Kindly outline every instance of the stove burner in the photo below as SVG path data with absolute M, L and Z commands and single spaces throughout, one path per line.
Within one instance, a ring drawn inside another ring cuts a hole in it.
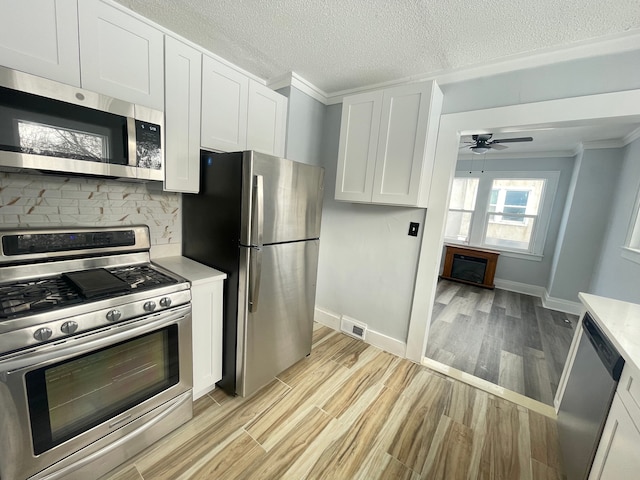
M 42 311 L 50 310 L 60 305 L 67 305 L 81 302 L 83 298 L 65 281 L 60 277 L 49 278 L 18 282 L 12 284 L 0 285 L 0 318 L 9 318 L 21 313 L 30 312 L 36 313 Z

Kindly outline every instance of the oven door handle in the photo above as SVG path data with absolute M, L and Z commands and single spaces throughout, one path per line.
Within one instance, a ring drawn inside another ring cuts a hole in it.
M 5 372 L 9 375 L 19 373 L 25 370 L 32 370 L 52 363 L 56 363 L 73 357 L 127 340 L 159 328 L 181 321 L 191 315 L 191 304 L 177 308 L 170 313 L 166 311 L 151 315 L 144 319 L 139 319 L 124 323 L 115 325 L 84 335 L 79 335 L 66 338 L 63 344 L 46 344 L 17 356 L 8 358 L 0 361 L 0 372 Z

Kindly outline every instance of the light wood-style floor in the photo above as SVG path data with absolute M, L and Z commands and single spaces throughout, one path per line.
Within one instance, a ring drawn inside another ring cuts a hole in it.
M 498 289 L 490 290 L 441 279 L 438 284 L 427 346 L 426 357 L 506 388 L 548 405 L 552 405 L 577 322 L 577 316 L 543 308 L 540 298 Z
M 339 480 L 362 479 L 441 479 L 532 480 L 562 478 L 556 427 L 554 420 L 434 372 L 325 327 L 316 325 L 312 354 L 283 373 L 273 382 L 250 398 L 229 397 L 217 390 L 194 403 L 194 419 L 104 478 L 109 480 L 194 479 L 334 479 Z

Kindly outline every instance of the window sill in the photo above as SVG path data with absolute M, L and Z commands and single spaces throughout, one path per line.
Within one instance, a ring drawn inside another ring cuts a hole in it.
M 524 252 L 519 252 L 508 250 L 501 249 L 492 245 L 475 245 L 470 243 L 464 242 L 454 239 L 445 237 L 445 242 L 456 245 L 473 248 L 473 247 L 482 248 L 488 249 L 500 252 L 501 256 L 515 258 L 532 261 L 538 261 L 538 262 L 543 260 L 543 255 Z M 640 252 L 638 252 L 639 258 L 640 263 Z
M 622 247 L 622 251 L 621 256 L 626 259 L 636 263 L 640 264 L 640 250 L 635 249 L 628 247 L 624 246 L 626 247 Z

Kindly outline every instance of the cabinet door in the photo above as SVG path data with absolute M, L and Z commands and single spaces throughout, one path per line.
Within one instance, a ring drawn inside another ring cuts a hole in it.
M 417 205 L 425 152 L 432 89 L 433 82 L 424 82 L 385 90 L 383 100 L 372 197 L 374 203 L 406 205 Z
M 337 172 L 335 198 L 339 200 L 362 202 L 371 202 L 381 110 L 383 96 L 382 91 L 376 91 L 345 97 L 343 102 Z
M 249 85 L 247 132 L 247 149 L 282 157 L 284 156 L 286 132 L 287 98 L 251 79 Z
M 200 121 L 201 99 L 201 68 L 202 56 L 200 52 L 171 37 L 165 37 L 165 175 L 164 189 L 170 191 L 198 193 L 199 188 L 200 154 Z
M 97 0 L 83 0 L 79 2 L 81 87 L 120 99 L 159 110 L 164 110 L 164 95 L 163 36 L 162 32 L 116 8 Z
M 216 383 L 222 378 L 222 321 L 223 281 L 213 281 L 192 286 L 192 321 L 193 343 L 193 396 L 194 400 L 198 398 L 214 388 Z
M 621 400 L 618 394 L 616 394 L 603 432 L 589 477 L 590 480 L 615 480 L 637 478 L 640 467 L 640 457 L 638 453 L 640 449 L 640 432 Z
M 3 0 L 0 18 L 0 65 L 79 87 L 80 83 L 80 75 L 78 47 L 78 17 L 76 0 Z
M 238 71 L 208 56 L 203 56 L 202 91 L 201 145 L 205 148 L 220 151 L 241 151 L 246 149 L 247 141 L 247 107 L 249 78 Z

